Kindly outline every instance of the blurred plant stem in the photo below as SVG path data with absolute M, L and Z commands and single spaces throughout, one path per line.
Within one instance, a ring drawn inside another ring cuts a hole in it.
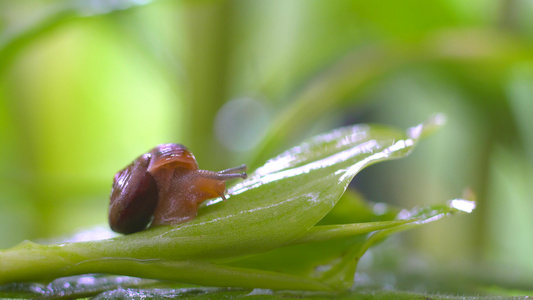
M 519 28 L 520 24 L 519 23 L 520 19 L 518 18 L 519 6 L 519 1 L 515 0 L 500 0 L 501 9 L 499 22 L 501 27 L 511 31 L 515 31 Z
M 193 3 L 186 6 L 184 11 L 185 27 L 187 38 L 185 61 L 187 76 L 185 80 L 185 99 L 184 104 L 186 113 L 181 123 L 177 125 L 183 128 L 184 138 L 183 143 L 193 151 L 198 160 L 207 168 L 225 168 L 224 162 L 228 154 L 227 150 L 218 143 L 214 135 L 214 120 L 219 109 L 229 98 L 228 87 L 230 79 L 230 55 L 232 51 L 231 28 L 234 5 L 232 1 L 207 1 L 199 3 Z
M 375 81 L 383 77 L 393 75 L 399 68 L 420 63 L 436 63 L 440 62 L 465 63 L 465 59 L 471 63 L 485 60 L 489 60 L 509 63 L 532 57 L 530 51 L 525 51 L 519 40 L 510 39 L 504 34 L 498 31 L 490 30 L 483 31 L 475 30 L 449 30 L 426 36 L 413 40 L 391 40 L 368 45 L 355 49 L 328 66 L 325 70 L 312 77 L 304 83 L 300 89 L 294 91 L 288 104 L 272 123 L 266 135 L 254 153 L 251 162 L 252 167 L 259 165 L 267 158 L 281 149 L 294 136 L 302 136 L 307 128 L 320 116 L 336 110 L 349 100 L 351 105 L 362 100 L 363 91 Z M 463 74 L 469 70 L 461 70 Z
M 329 68 L 313 77 L 299 90 L 292 95 L 292 100 L 275 119 L 265 137 L 261 142 L 252 160 L 252 166 L 259 165 L 272 154 L 280 150 L 280 146 L 292 136 L 300 136 L 310 124 L 314 122 L 318 116 L 326 114 L 338 106 L 340 102 L 364 87 L 380 76 L 404 63 L 411 60 L 412 53 L 403 51 L 402 47 L 390 47 L 380 44 L 357 49 L 334 63 Z

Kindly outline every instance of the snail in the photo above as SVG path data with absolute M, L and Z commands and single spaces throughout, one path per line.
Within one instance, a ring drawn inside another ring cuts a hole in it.
M 238 173 L 246 170 L 246 165 L 228 169 L 219 172 L 200 170 L 193 154 L 184 146 L 180 144 L 162 144 L 135 159 L 132 163 L 115 175 L 110 198 L 109 215 L 109 223 L 112 230 L 119 233 L 129 234 L 144 230 L 149 226 L 171 225 L 190 221 L 196 217 L 199 204 L 208 199 L 219 197 L 226 200 L 224 194 L 226 190 L 225 181 L 237 178 L 246 178 L 246 173 Z

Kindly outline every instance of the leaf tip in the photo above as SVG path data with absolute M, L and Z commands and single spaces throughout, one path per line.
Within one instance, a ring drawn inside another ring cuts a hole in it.
M 477 202 L 463 199 L 454 199 L 448 201 L 448 206 L 451 208 L 461 212 L 470 213 L 474 211 L 476 207 L 476 203 Z
M 476 207 L 476 196 L 474 192 L 471 188 L 466 188 L 463 193 L 462 198 L 450 200 L 447 203 L 449 207 L 456 210 L 461 212 L 470 213 L 474 211 Z
M 408 128 L 407 133 L 408 136 L 413 139 L 419 139 L 428 136 L 441 127 L 444 126 L 447 121 L 447 116 L 442 113 L 437 113 L 432 115 L 424 122 L 414 127 Z

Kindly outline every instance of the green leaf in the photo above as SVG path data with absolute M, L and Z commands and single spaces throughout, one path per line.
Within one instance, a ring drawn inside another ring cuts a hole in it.
M 106 273 L 160 279 L 212 286 L 233 286 L 280 289 L 327 290 L 348 287 L 352 280 L 358 258 L 371 245 L 392 232 L 418 225 L 424 220 L 430 220 L 451 210 L 447 207 L 430 211 L 427 216 L 418 215 L 398 220 L 391 220 L 362 224 L 315 225 L 332 210 L 354 176 L 363 168 L 373 163 L 402 157 L 408 154 L 422 136 L 441 123 L 442 118 L 436 116 L 425 123 L 409 129 L 405 133 L 392 128 L 376 125 L 359 125 L 342 128 L 316 137 L 279 155 L 251 174 L 250 178 L 231 188 L 228 201 L 213 200 L 200 209 L 197 219 L 187 223 L 159 227 L 134 234 L 105 240 L 54 245 L 41 245 L 25 242 L 11 249 L 0 252 L 0 283 L 24 281 L 45 281 L 64 276 L 91 273 Z M 269 257 L 271 251 L 282 251 L 284 258 L 294 256 L 294 262 L 301 261 L 301 268 L 270 269 L 249 263 L 227 263 L 255 253 L 260 261 L 269 263 L 275 259 Z M 317 275 L 312 270 L 317 263 L 331 263 L 332 259 L 336 261 L 327 271 Z M 362 233 L 385 229 L 368 240 Z M 320 251 L 330 254 L 316 258 Z
M 318 225 L 310 229 L 307 234 L 292 243 L 307 243 L 288 247 L 283 247 L 268 252 L 236 259 L 227 263 L 228 265 L 295 274 L 316 279 L 338 289 L 348 289 L 353 283 L 353 277 L 359 258 L 372 246 L 391 234 L 430 222 L 438 220 L 444 216 L 459 212 L 466 212 L 473 208 L 473 202 L 457 199 L 451 201 L 446 205 L 416 208 L 409 212 L 405 211 L 397 211 L 396 215 L 388 214 L 389 221 L 334 225 Z M 344 196 L 339 204 L 349 202 L 354 198 L 348 193 L 348 197 Z M 375 211 L 374 217 L 383 216 L 383 211 Z M 358 215 L 358 211 L 351 211 L 354 216 Z M 367 208 L 373 206 L 367 204 Z

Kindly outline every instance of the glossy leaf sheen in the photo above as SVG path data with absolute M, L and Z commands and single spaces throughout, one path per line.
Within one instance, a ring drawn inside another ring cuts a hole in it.
M 90 273 L 109 273 L 161 279 L 215 286 L 233 286 L 284 289 L 327 290 L 347 287 L 353 277 L 358 258 L 370 244 L 361 234 L 382 229 L 399 230 L 426 217 L 418 216 L 402 221 L 385 220 L 375 223 L 315 226 L 335 206 L 355 174 L 368 165 L 381 161 L 402 157 L 408 154 L 421 136 L 438 125 L 440 118 L 434 118 L 424 124 L 411 128 L 405 133 L 388 127 L 361 125 L 342 128 L 316 137 L 283 153 L 252 173 L 248 179 L 231 188 L 228 201 L 213 200 L 200 209 L 198 217 L 193 221 L 173 226 L 164 226 L 129 235 L 106 240 L 55 245 L 39 245 L 27 242 L 8 250 L 0 251 L 0 283 L 51 279 L 63 276 Z M 299 243 L 321 244 L 330 255 L 321 257 L 323 263 L 329 263 L 327 257 L 338 262 L 329 266 L 329 270 L 318 275 L 310 273 L 318 261 L 314 258 L 301 260 L 303 270 L 295 272 L 285 268 L 275 269 L 263 268 L 253 263 L 231 263 L 243 255 L 268 255 L 268 250 L 283 251 L 292 247 L 312 247 L 307 245 L 283 247 Z M 431 212 L 431 216 L 452 211 L 447 207 Z M 328 239 L 338 239 L 328 246 Z M 337 242 L 345 246 L 333 247 Z

